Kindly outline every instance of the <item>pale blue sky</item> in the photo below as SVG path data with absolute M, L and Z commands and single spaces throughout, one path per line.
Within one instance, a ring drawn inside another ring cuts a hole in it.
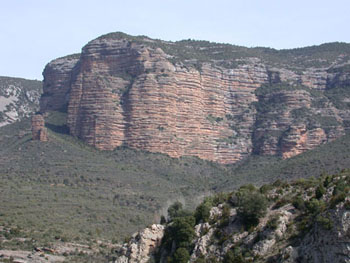
M 89 41 L 103 34 L 116 31 L 120 31 L 133 35 L 147 35 L 151 37 L 174 41 L 188 38 L 215 41 L 247 46 L 263 46 L 277 48 L 292 48 L 312 45 L 335 41 L 350 42 L 350 0 L 247 0 L 243 1 L 229 0 L 126 0 L 121 1 L 117 0 L 0 0 L 1 7 L 0 26 L 1 39 L 0 44 L 0 76 L 11 76 L 42 80 L 42 71 L 46 63 L 55 58 L 74 53 L 80 52 L 81 48 Z

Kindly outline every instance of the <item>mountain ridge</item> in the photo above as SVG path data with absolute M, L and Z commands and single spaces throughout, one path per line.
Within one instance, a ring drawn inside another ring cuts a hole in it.
M 343 136 L 348 128 L 350 116 L 348 107 L 350 75 L 348 68 L 350 61 L 350 45 L 345 43 L 334 43 L 300 49 L 278 51 L 271 49 L 247 48 L 202 41 L 190 41 L 168 42 L 140 36 L 135 37 L 120 33 L 112 33 L 94 39 L 84 46 L 81 54 L 60 58 L 49 63 L 44 70 L 44 91 L 41 101 L 41 111 L 62 110 L 67 112 L 67 124 L 71 134 L 100 149 L 111 150 L 122 145 L 153 152 L 165 153 L 172 157 L 191 155 L 221 163 L 234 163 L 252 154 L 275 155 L 288 158 Z
M 16 78 L 12 77 L 0 76 L 0 127 L 20 120 L 27 117 L 31 116 L 35 111 L 39 110 L 39 99 L 41 95 L 42 89 L 42 82 L 37 80 L 30 80 L 22 78 Z

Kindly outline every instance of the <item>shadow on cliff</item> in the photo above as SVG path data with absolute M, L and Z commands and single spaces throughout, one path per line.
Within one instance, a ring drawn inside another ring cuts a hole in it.
M 49 123 L 46 123 L 45 125 L 46 127 L 54 132 L 62 134 L 69 134 L 69 127 L 66 125 L 57 125 Z

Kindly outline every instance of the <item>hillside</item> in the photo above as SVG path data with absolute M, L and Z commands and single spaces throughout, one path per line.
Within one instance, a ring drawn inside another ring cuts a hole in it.
M 204 243 L 208 256 L 203 257 L 193 250 L 199 239 L 191 239 L 191 246 L 180 246 L 170 237 L 161 246 L 159 257 L 175 258 L 175 249 L 182 248 L 182 255 L 193 254 L 193 262 L 215 262 L 229 259 L 262 262 L 267 258 L 275 262 L 285 256 L 291 258 L 311 237 L 298 228 L 294 237 L 287 233 L 279 247 L 259 256 L 254 249 L 254 245 L 275 235 L 268 224 L 270 215 L 285 211 L 284 204 L 290 209 L 297 194 L 302 195 L 306 204 L 315 196 L 317 186 L 332 178 L 322 199 L 321 210 L 314 214 L 309 208 L 302 210 L 294 206 L 290 223 L 299 227 L 307 219 L 332 216 L 336 220 L 347 208 L 342 198 L 338 211 L 332 205 L 334 187 L 344 178 L 347 190 L 349 181 L 350 145 L 350 44 L 338 43 L 288 50 L 277 50 L 259 47 L 253 48 L 191 40 L 169 42 L 121 33 L 112 33 L 90 41 L 82 50 L 81 54 L 70 55 L 50 62 L 44 70 L 43 93 L 40 99 L 40 110 L 45 118 L 48 138 L 47 142 L 33 141 L 29 116 L 38 109 L 42 82 L 0 77 L 0 102 L 5 110 L 0 119 L 0 156 L 0 255 L 9 260 L 13 252 L 32 262 L 91 262 L 115 261 L 117 256 L 129 257 L 133 246 L 139 241 L 140 235 L 129 236 L 136 231 L 156 237 L 170 231 L 174 217 L 164 218 L 170 205 L 179 200 L 186 208 L 178 209 L 183 215 L 191 216 L 198 203 L 213 210 L 214 217 L 193 223 L 185 230 L 205 237 L 211 230 L 210 238 L 213 250 Z M 244 230 L 240 217 L 234 214 L 238 206 L 233 200 L 242 189 L 248 189 L 253 196 L 258 193 L 268 200 L 269 207 L 258 228 Z M 319 222 L 312 221 L 307 230 L 318 229 Z M 270 224 L 279 228 L 280 222 L 277 218 Z M 160 221 L 166 224 L 144 228 Z M 206 231 L 198 223 L 210 225 Z M 116 243 L 128 240 L 122 247 Z M 241 188 L 245 184 L 256 185 Z
M 342 262 L 349 257 L 349 204 L 350 174 L 348 169 L 332 175 L 323 174 L 320 178 L 301 179 L 289 181 L 277 180 L 272 184 L 267 184 L 257 187 L 250 184 L 242 186 L 233 191 L 207 196 L 195 210 L 186 206 L 185 210 L 181 202 L 174 202 L 168 209 L 163 211 L 162 224 L 153 224 L 124 239 L 123 245 L 117 243 L 120 222 L 122 218 L 116 218 L 106 223 L 103 219 L 108 216 L 114 217 L 106 207 L 111 200 L 102 197 L 101 193 L 96 196 L 97 190 L 107 186 L 102 182 L 109 178 L 109 184 L 113 184 L 111 178 L 104 176 L 91 187 L 78 183 L 49 185 L 44 181 L 50 179 L 49 174 L 34 183 L 34 175 L 17 181 L 23 186 L 18 192 L 18 184 L 12 180 L 2 180 L 8 187 L 4 187 L 2 192 L 8 195 L 11 189 L 16 202 L 5 210 L 1 207 L 0 252 L 3 259 L 27 260 L 31 262 L 102 262 L 132 263 L 153 262 L 195 262 L 199 263 L 212 262 L 278 262 L 282 263 L 307 262 Z M 127 217 L 126 210 L 133 209 L 134 199 L 127 199 L 131 202 L 126 206 L 114 207 L 115 214 L 123 212 L 123 217 Z M 88 225 L 91 232 L 85 236 L 83 228 Z M 138 160 L 143 159 L 141 154 L 134 152 L 133 157 L 138 156 Z M 97 224 L 100 228 L 99 233 L 92 233 Z M 85 221 L 84 216 L 97 216 Z M 133 222 L 131 221 L 124 226 L 129 229 Z M 108 228 L 111 233 L 104 233 L 103 228 Z M 160 219 L 148 218 L 155 223 Z M 6 203 L 11 201 L 0 196 Z M 67 223 L 60 221 L 64 216 Z M 31 203 L 24 203 L 22 198 Z M 39 216 L 35 219 L 34 212 Z M 23 224 L 18 224 L 20 218 Z M 174 184 L 173 190 L 178 187 Z M 51 176 L 57 180 L 57 176 Z
M 349 246 L 350 242 L 349 231 L 350 221 L 349 217 L 350 203 L 350 175 L 349 170 L 344 170 L 340 173 L 332 176 L 326 175 L 317 179 L 305 179 L 289 182 L 278 180 L 271 184 L 267 184 L 257 188 L 250 184 L 241 187 L 236 191 L 207 198 L 192 212 L 184 210 L 179 202 L 169 207 L 167 220 L 163 219 L 163 225 L 152 225 L 131 238 L 118 252 L 117 263 L 124 262 L 174 262 L 179 263 L 194 262 L 198 263 L 213 262 L 233 263 L 238 262 L 253 262 L 316 263 L 347 262 L 350 255 Z
M 49 133 L 49 142 L 32 141 L 28 119 L 0 128 L 0 177 L 1 193 L 0 217 L 2 224 L 16 226 L 27 230 L 44 242 L 51 240 L 57 235 L 69 240 L 86 240 L 93 239 L 122 240 L 125 236 L 150 223 L 157 222 L 170 204 L 177 200 L 184 202 L 188 208 L 194 207 L 205 196 L 215 192 L 229 191 L 247 183 L 261 184 L 274 181 L 278 178 L 288 179 L 319 175 L 326 172 L 334 173 L 348 167 L 350 155 L 350 143 L 349 136 L 345 136 L 333 142 L 287 160 L 278 158 L 253 156 L 233 166 L 223 166 L 191 157 L 174 159 L 162 154 L 149 153 L 126 148 L 119 148 L 113 151 L 103 151 L 97 150 L 66 134 L 65 114 L 56 111 L 47 117 L 47 126 Z
M 1 222 L 7 224 L 13 224 L 25 229 L 40 230 L 50 238 L 54 237 L 56 232 L 69 238 L 104 238 L 121 240 L 126 235 L 149 223 L 159 219 L 161 210 L 166 208 L 167 204 L 177 200 L 186 200 L 189 206 L 193 206 L 197 202 L 196 197 L 210 192 L 213 185 L 227 177 L 226 169 L 215 164 L 194 158 L 173 159 L 161 154 L 154 154 L 122 148 L 112 152 L 99 151 L 64 133 L 65 127 L 62 123 L 63 113 L 57 113 L 47 118 L 47 124 L 49 135 L 49 142 L 31 141 L 30 121 L 26 120 L 2 127 L 0 131 L 0 197 L 2 201 L 0 206 Z
M 39 111 L 39 101 L 42 91 L 42 83 L 41 81 L 22 79 L 23 78 L 1 77 L 0 75 L 0 127 L 17 121 L 29 116 L 34 112 Z
M 349 128 L 350 120 L 350 70 L 350 45 L 345 43 L 330 43 L 317 46 L 287 50 L 277 50 L 265 48 L 247 48 L 233 45 L 190 40 L 171 42 L 153 39 L 143 36 L 131 36 L 118 32 L 98 37 L 83 47 L 81 53 L 56 59 L 47 64 L 44 71 L 43 95 L 40 102 L 42 112 L 56 110 L 67 112 L 67 124 L 70 134 L 99 149 L 112 150 L 121 146 L 152 152 L 164 153 L 172 157 L 191 156 L 224 164 L 232 164 L 255 154 L 262 156 L 275 156 L 287 159 L 343 136 Z

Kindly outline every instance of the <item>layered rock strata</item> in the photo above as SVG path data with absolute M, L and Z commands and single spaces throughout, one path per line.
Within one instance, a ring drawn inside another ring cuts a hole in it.
M 48 64 L 44 71 L 44 94 L 41 100 L 41 111 L 67 109 L 67 122 L 71 134 L 102 150 L 111 150 L 122 145 L 153 152 L 165 153 L 173 157 L 179 157 L 188 155 L 222 163 L 233 163 L 252 153 L 268 155 L 277 155 L 288 158 L 343 135 L 346 128 L 343 122 L 349 115 L 349 109 L 338 110 L 324 93 L 334 82 L 346 84 L 349 78 L 336 72 L 329 72 L 326 68 L 310 69 L 297 73 L 290 70 L 270 66 L 259 58 L 246 58 L 233 68 L 224 68 L 214 61 L 202 62 L 199 66 L 190 60 L 174 61 L 174 56 L 166 53 L 151 40 L 137 41 L 126 38 L 115 38 L 101 37 L 90 42 L 84 47 L 80 56 L 69 57 L 58 59 Z M 258 92 L 264 85 L 273 86 L 287 83 L 293 87 L 298 86 L 302 89 L 281 89 L 262 94 Z M 323 119 L 331 120 L 327 125 Z M 301 112 L 305 115 L 297 116 Z
M 43 73 L 44 79 L 43 93 L 40 100 L 40 107 L 47 110 L 66 111 L 69 100 L 72 71 L 78 62 L 79 58 L 79 55 L 73 55 L 57 59 L 48 64 L 45 68 Z
M 44 118 L 41 114 L 37 114 L 32 117 L 32 139 L 35 140 L 43 141 L 44 142 L 48 141 L 47 130 L 45 127 L 45 122 Z

